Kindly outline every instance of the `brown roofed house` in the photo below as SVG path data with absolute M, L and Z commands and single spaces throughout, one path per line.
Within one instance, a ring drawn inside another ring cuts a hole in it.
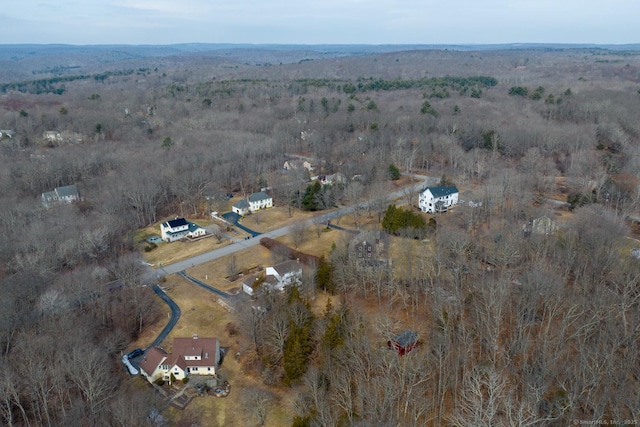
M 171 374 L 178 381 L 193 375 L 216 375 L 216 370 L 220 363 L 220 346 L 218 338 L 199 338 L 197 334 L 190 338 L 174 338 L 172 352 L 168 353 L 158 348 L 151 348 L 145 355 L 144 359 L 140 364 L 141 373 L 149 382 L 153 382 L 161 378 L 165 381 L 172 381 Z

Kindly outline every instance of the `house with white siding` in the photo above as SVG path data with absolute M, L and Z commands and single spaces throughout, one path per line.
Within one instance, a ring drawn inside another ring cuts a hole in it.
M 418 205 L 422 212 L 433 213 L 442 213 L 447 211 L 452 206 L 458 203 L 458 198 L 459 192 L 456 186 L 438 186 L 436 187 L 428 187 L 420 192 Z
M 68 185 L 67 186 L 57 187 L 52 191 L 42 193 L 41 197 L 43 205 L 48 208 L 54 205 L 61 204 L 67 204 L 75 202 L 80 200 L 80 196 L 76 184 Z
M 253 193 L 245 199 L 241 199 L 232 206 L 232 211 L 239 215 L 244 216 L 250 213 L 269 208 L 273 207 L 273 200 L 271 196 L 262 191 Z
M 264 192 L 260 191 L 261 192 L 252 193 L 248 198 L 248 202 L 250 206 L 249 208 L 251 212 L 255 212 L 259 210 L 273 207 L 273 198 Z
M 161 238 L 166 242 L 173 242 L 185 238 L 194 238 L 206 235 L 205 229 L 194 223 L 189 222 L 184 218 L 180 218 L 176 217 L 176 218 L 160 224 L 161 232 Z
M 262 288 L 268 291 L 276 290 L 281 292 L 287 286 L 301 283 L 302 277 L 302 266 L 298 260 L 290 260 L 279 264 L 266 268 L 262 276 L 253 275 L 248 278 L 243 282 L 243 291 L 249 295 L 253 295 L 255 291 Z

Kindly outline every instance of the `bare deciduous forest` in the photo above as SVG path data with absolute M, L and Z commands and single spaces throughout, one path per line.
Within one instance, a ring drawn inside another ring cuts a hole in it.
M 0 290 L 0 351 L 5 374 L 0 379 L 0 418 L 3 425 L 150 425 L 149 412 L 167 407 L 153 389 L 134 388 L 119 361 L 120 353 L 148 327 L 162 321 L 162 304 L 144 284 L 145 268 L 132 240 L 135 231 L 176 213 L 200 218 L 210 210 L 205 195 L 248 194 L 271 185 L 275 204 L 301 208 L 304 177 L 280 172 L 290 153 L 321 160 L 319 174 L 342 173 L 348 179 L 343 189 L 315 198 L 320 207 L 382 199 L 390 186 L 389 164 L 403 173 L 433 176 L 473 192 L 478 207 L 461 206 L 436 218 L 424 239 L 397 236 L 390 256 L 398 267 L 360 268 L 342 241 L 322 257 L 304 288 L 281 295 L 265 295 L 259 305 L 271 308 L 259 316 L 249 306 L 237 308 L 237 337 L 246 374 L 260 378 L 266 392 L 245 393 L 241 403 L 256 425 L 270 425 L 269 406 L 285 406 L 292 426 L 565 426 L 578 419 L 640 423 L 640 261 L 633 256 L 640 217 L 640 51 L 593 48 L 531 48 L 527 49 L 362 51 L 327 52 L 311 47 L 282 50 L 263 48 L 192 52 L 120 50 L 55 51 L 8 48 L 0 56 Z M 77 183 L 82 201 L 44 209 L 41 193 Z M 387 341 L 407 327 L 419 332 L 419 345 L 403 357 L 387 348 Z M 545 216 L 559 222 L 554 234 L 524 232 L 530 220 Z M 312 296 L 330 294 L 336 303 L 312 311 Z M 388 205 L 379 203 L 360 215 L 382 215 Z M 407 208 L 417 212 L 417 193 Z

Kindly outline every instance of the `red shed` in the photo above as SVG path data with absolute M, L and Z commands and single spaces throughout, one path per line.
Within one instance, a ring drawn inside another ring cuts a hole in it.
M 417 346 L 418 342 L 418 334 L 414 331 L 410 330 L 406 330 L 395 337 L 391 340 L 388 341 L 388 348 L 396 350 L 400 356 L 401 356 L 409 352 Z

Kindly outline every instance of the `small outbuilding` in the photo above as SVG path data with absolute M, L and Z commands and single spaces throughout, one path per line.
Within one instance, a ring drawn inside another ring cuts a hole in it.
M 418 335 L 416 331 L 410 330 L 406 330 L 396 336 L 391 340 L 388 341 L 388 348 L 396 351 L 401 356 L 402 356 L 414 349 L 418 344 Z

